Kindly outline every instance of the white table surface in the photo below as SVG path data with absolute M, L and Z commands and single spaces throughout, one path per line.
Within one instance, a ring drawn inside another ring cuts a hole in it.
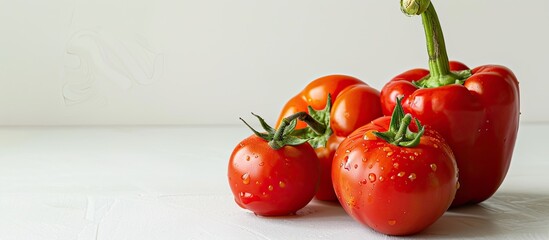
M 236 144 L 251 133 L 244 126 L 220 127 L 175 127 L 0 127 L 0 239 L 74 239 L 78 240 L 113 239 L 119 240 L 154 239 L 396 239 L 377 233 L 353 221 L 338 205 L 314 201 L 298 212 L 298 216 L 269 218 L 256 216 L 238 207 L 234 202 L 227 183 L 226 172 L 229 155 Z M 504 183 L 494 196 L 482 204 L 449 211 L 433 225 L 420 234 L 410 238 L 453 239 L 549 239 L 549 161 L 547 152 L 549 148 L 549 124 L 521 124 L 511 168 Z

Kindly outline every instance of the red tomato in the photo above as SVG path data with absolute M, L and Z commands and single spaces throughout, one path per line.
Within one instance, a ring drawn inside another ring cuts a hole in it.
M 325 106 L 327 101 L 328 93 L 332 95 L 332 103 L 338 97 L 340 92 L 350 86 L 358 84 L 366 84 L 358 79 L 351 76 L 343 75 L 328 75 L 317 79 L 308 84 L 301 92 L 301 96 L 306 102 L 306 104 L 316 109 L 323 109 Z
M 298 94 L 289 100 L 288 101 L 283 108 L 276 125 L 277 128 L 279 126 L 283 118 L 299 112 L 306 111 L 308 106 L 306 102 L 302 97 L 302 96 Z M 300 120 L 298 123 L 297 121 L 296 129 L 302 129 L 304 128 L 308 125 Z
M 231 154 L 228 169 L 229 184 L 237 204 L 244 209 L 248 209 L 258 215 L 271 216 L 293 214 L 308 204 L 316 193 L 319 179 L 319 161 L 313 148 L 307 143 L 294 146 L 287 145 L 277 150 L 269 146 L 267 141 L 253 134 L 239 143 Z
M 315 196 L 318 200 L 331 201 L 337 201 L 337 198 L 333 189 L 332 184 L 331 174 L 332 162 L 335 152 L 337 148 L 344 138 L 343 137 L 339 137 L 332 133 L 327 142 L 325 147 L 314 148 L 320 163 L 320 178 L 319 187 L 317 192 Z
M 365 84 L 358 84 L 346 88 L 340 92 L 339 96 L 335 99 L 330 116 L 331 127 L 335 135 L 340 136 L 347 136 L 359 127 L 381 116 L 381 112 L 377 110 L 381 109 L 379 97 L 379 92 L 373 88 Z
M 329 120 L 331 133 L 325 146 L 314 146 L 321 163 L 321 180 L 316 198 L 320 200 L 331 201 L 337 201 L 333 188 L 331 178 L 331 163 L 335 152 L 340 142 L 355 129 L 365 124 L 378 117 L 382 116 L 381 105 L 379 98 L 380 92 L 358 79 L 351 76 L 343 75 L 329 75 L 317 79 L 311 82 L 299 93 L 288 101 L 283 108 L 279 116 L 276 126 L 280 125 L 282 119 L 292 114 L 299 112 L 308 112 L 308 105 L 319 112 L 322 117 Z M 332 105 L 330 113 L 324 111 L 328 101 L 328 95 L 330 95 Z M 305 128 L 306 124 L 302 122 L 299 122 L 296 129 Z
M 416 233 L 424 229 L 436 221 L 449 208 L 458 187 L 458 180 L 456 163 L 451 150 L 441 135 L 427 127 L 417 146 L 413 147 L 403 147 L 392 144 L 374 135 L 374 131 L 383 132 L 389 130 L 391 117 L 382 117 L 358 129 L 342 142 L 336 152 L 332 167 L 332 178 L 335 191 L 341 204 L 347 213 L 362 224 L 369 226 L 379 232 L 391 235 L 406 235 Z M 411 129 L 418 127 L 411 125 Z

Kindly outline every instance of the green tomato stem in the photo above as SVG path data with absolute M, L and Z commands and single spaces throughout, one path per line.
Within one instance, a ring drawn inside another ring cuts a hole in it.
M 293 114 L 283 119 L 282 119 L 281 123 L 279 127 L 275 133 L 273 139 L 274 140 L 280 141 L 282 138 L 287 127 L 295 120 L 299 120 L 304 122 L 314 131 L 319 134 L 323 134 L 326 130 L 326 126 L 323 124 L 317 121 L 311 116 L 308 113 L 304 112 L 299 112 L 294 114 Z
M 401 98 L 397 98 L 397 104 L 394 108 L 390 123 L 389 130 L 385 132 L 373 132 L 376 136 L 394 145 L 404 147 L 413 147 L 417 146 L 420 142 L 421 137 L 424 133 L 424 128 L 416 118 L 416 124 L 419 130 L 417 133 L 411 132 L 409 129 L 409 125 L 411 124 L 412 116 L 409 114 L 404 114 L 404 112 L 401 103 Z
M 396 134 L 395 135 L 394 144 L 398 145 L 399 142 L 403 140 L 410 124 L 412 118 L 410 114 L 406 114 L 401 120 L 399 128 Z

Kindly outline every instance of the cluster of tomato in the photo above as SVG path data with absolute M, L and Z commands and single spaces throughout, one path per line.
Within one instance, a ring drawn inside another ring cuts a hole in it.
M 324 201 L 338 201 L 348 214 L 358 221 L 382 233 L 393 235 L 405 235 L 420 232 L 440 218 L 448 208 L 482 202 L 494 194 L 501 184 L 508 170 L 518 130 L 519 116 L 519 91 L 517 79 L 508 68 L 496 65 L 486 65 L 471 69 L 460 62 L 448 62 L 443 42 L 429 43 L 430 69 L 413 69 L 396 76 L 379 91 L 356 78 L 344 75 L 332 75 L 319 78 L 311 82 L 300 92 L 286 103 L 274 128 L 257 115 L 265 132 L 258 131 L 237 145 L 230 157 L 228 172 L 229 183 L 238 205 L 259 215 L 268 216 L 293 214 L 305 206 L 314 198 Z M 428 11 L 435 12 L 430 4 Z
M 339 201 L 348 213 L 359 221 L 383 233 L 400 235 L 415 233 L 434 223 L 449 207 L 480 202 L 490 197 L 501 184 L 509 166 L 518 121 L 510 109 L 518 109 L 516 103 L 505 97 L 496 98 L 494 94 L 478 89 L 483 83 L 496 81 L 506 83 L 506 87 L 512 94 L 516 79 L 506 68 L 498 66 L 485 66 L 473 69 L 467 85 L 453 85 L 449 87 L 422 89 L 412 85 L 410 76 L 421 77 L 427 74 L 426 70 L 416 69 L 397 76 L 387 84 L 381 92 L 353 77 L 342 75 L 330 75 L 312 81 L 301 92 L 286 103 L 277 122 L 278 129 L 271 128 L 260 118 L 268 133 L 257 132 L 240 143 L 231 154 L 229 166 L 229 182 L 237 203 L 242 207 L 264 216 L 292 214 L 307 205 L 315 195 L 317 200 L 330 201 Z M 465 98 L 459 99 L 446 88 L 458 88 L 479 99 L 477 110 L 484 114 L 481 121 L 483 127 L 470 129 L 475 123 L 466 119 L 475 116 L 473 109 L 465 110 L 463 106 L 470 105 Z M 298 118 L 289 119 L 300 113 L 308 113 L 316 119 L 318 124 L 325 126 L 324 132 L 317 133 Z M 272 147 L 276 132 L 285 127 L 278 137 L 280 142 L 291 137 L 289 144 L 276 149 Z M 403 121 L 411 113 L 427 125 L 422 127 L 419 121 Z M 460 186 L 455 156 L 468 156 L 458 160 L 459 169 L 474 169 L 460 172 Z M 295 141 L 295 135 L 309 134 L 303 141 Z M 416 91 L 403 93 L 403 89 L 412 86 Z M 389 109 L 394 109 L 392 117 L 383 116 Z M 505 121 L 501 114 L 508 114 L 512 121 Z M 404 144 L 411 142 L 415 133 L 418 141 L 414 144 Z M 399 101 L 392 100 L 395 95 L 401 96 L 402 106 Z M 386 132 L 394 133 L 392 138 L 382 136 Z M 451 66 L 464 66 L 453 62 Z M 292 125 L 286 128 L 284 123 Z M 396 136 L 400 130 L 402 136 Z M 451 151 L 455 148 L 461 152 Z

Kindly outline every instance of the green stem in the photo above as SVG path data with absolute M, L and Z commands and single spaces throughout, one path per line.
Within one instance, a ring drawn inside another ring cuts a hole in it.
M 450 74 L 448 55 L 446 49 L 443 34 L 437 14 L 432 3 L 423 14 L 421 14 L 427 43 L 427 47 L 429 58 L 429 65 L 430 73 L 431 77 L 437 77 L 446 75 Z
M 275 133 L 273 139 L 278 141 L 281 140 L 281 139 L 284 134 L 286 128 L 290 125 L 293 120 L 300 120 L 304 122 L 312 129 L 316 132 L 320 134 L 323 134 L 326 130 L 326 126 L 323 124 L 317 121 L 311 116 L 307 113 L 305 112 L 300 112 L 293 114 L 283 119 L 282 119 L 281 123 L 279 127 Z
M 406 114 L 401 120 L 400 125 L 400 127 L 397 132 L 395 136 L 393 144 L 398 145 L 403 139 L 404 138 L 409 126 L 411 122 L 411 116 L 410 114 Z
M 287 117 L 282 120 L 279 127 L 275 132 L 273 137 L 271 141 L 269 141 L 269 145 L 274 149 L 278 149 L 286 144 L 283 139 L 286 134 L 286 129 L 296 120 L 300 120 L 304 122 L 314 131 L 319 134 L 323 134 L 326 130 L 326 126 L 323 124 L 317 121 L 311 116 L 305 112 L 298 112 Z M 295 124 L 294 126 L 291 128 L 295 128 Z
M 401 105 L 401 98 L 396 98 L 397 104 L 394 108 L 390 123 L 389 130 L 385 132 L 373 132 L 376 136 L 394 145 L 404 147 L 413 147 L 417 146 L 420 142 L 420 140 L 424 133 L 424 128 L 416 118 L 416 125 L 419 131 L 416 133 L 410 131 L 409 128 L 412 118 L 411 114 L 405 114 Z
M 408 15 L 421 15 L 424 28 L 429 58 L 429 65 L 430 75 L 415 83 L 421 87 L 437 87 L 457 83 L 463 80 L 461 76 L 450 71 L 449 60 L 446 48 L 442 29 L 437 14 L 433 5 L 430 0 L 401 0 L 401 10 Z

